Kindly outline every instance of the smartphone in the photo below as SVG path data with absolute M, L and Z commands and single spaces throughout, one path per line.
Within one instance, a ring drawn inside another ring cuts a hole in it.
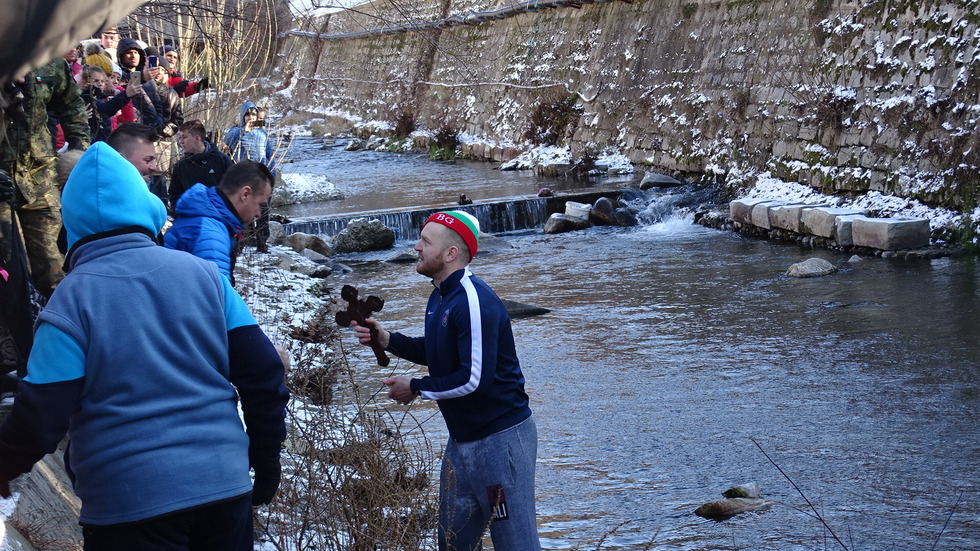
M 265 120 L 257 120 L 252 122 L 253 127 L 264 127 L 267 125 L 266 124 Z
M 142 81 L 142 76 L 140 71 L 133 70 L 130 75 L 129 84 L 131 86 L 141 86 L 142 84 L 141 79 Z
M 150 68 L 157 67 L 158 65 L 158 57 L 153 55 L 149 55 L 147 61 L 147 66 Z

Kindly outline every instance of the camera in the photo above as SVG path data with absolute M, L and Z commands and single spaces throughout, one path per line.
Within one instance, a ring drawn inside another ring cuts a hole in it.
M 147 61 L 147 65 L 149 68 L 153 68 L 158 66 L 158 57 L 154 55 L 149 55 Z
M 23 103 L 25 98 L 23 90 L 23 83 L 8 82 L 3 85 L 2 94 L 0 94 L 0 106 L 10 114 L 24 113 Z
M 253 121 L 252 126 L 257 128 L 260 127 L 265 127 L 266 125 L 266 121 L 264 120 L 255 120 L 257 121 Z

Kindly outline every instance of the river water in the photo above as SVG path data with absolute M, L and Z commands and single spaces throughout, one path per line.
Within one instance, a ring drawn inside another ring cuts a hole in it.
M 845 546 L 853 550 L 980 549 L 980 262 L 974 259 L 898 260 L 871 257 L 848 263 L 849 254 L 757 240 L 692 224 L 692 214 L 679 208 L 651 223 L 631 228 L 597 227 L 569 234 L 545 235 L 538 228 L 501 235 L 513 247 L 477 256 L 471 268 L 502 297 L 551 309 L 546 315 L 512 321 L 539 433 L 537 499 L 540 532 L 544 549 L 757 549 L 790 550 L 841 549 L 795 488 L 795 483 Z M 408 155 L 322 151 L 300 140 L 285 171 L 324 173 L 348 196 L 346 204 L 373 205 L 364 210 L 454 206 L 459 192 L 477 200 L 534 194 L 540 186 L 572 191 L 591 185 L 503 172 L 479 163 L 439 164 Z M 334 284 L 350 283 L 387 301 L 376 317 L 389 329 L 421 335 L 423 306 L 432 286 L 407 264 L 381 262 L 387 253 L 340 257 L 354 272 L 332 276 Z M 756 481 L 765 498 L 779 502 L 770 509 L 712 522 L 693 515 L 694 509 L 733 485 Z M 836 275 L 812 279 L 790 279 L 783 274 L 791 264 L 816 255 L 841 268 Z M 379 369 L 368 349 L 359 349 L 358 369 L 372 382 L 390 373 L 421 373 L 404 361 Z M 428 434 L 440 440 L 445 431 L 433 403 L 412 405 Z M 336 202 L 304 206 L 301 216 L 353 213 L 357 208 Z M 606 180 L 591 187 L 624 187 L 623 181 Z M 411 236 L 404 236 L 397 246 L 411 248 Z

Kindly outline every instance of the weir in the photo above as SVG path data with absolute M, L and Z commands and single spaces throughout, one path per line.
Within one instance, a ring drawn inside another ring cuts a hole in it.
M 306 220 L 297 220 L 283 225 L 286 234 L 303 233 L 329 237 L 337 236 L 353 219 L 376 219 L 386 226 L 395 230 L 397 240 L 412 240 L 417 237 L 426 219 L 432 214 L 441 210 L 461 210 L 478 218 L 482 232 L 493 234 L 527 230 L 542 227 L 552 212 L 563 212 L 566 201 L 586 202 L 591 203 L 601 196 L 606 196 L 615 201 L 621 193 L 613 190 L 612 192 L 593 192 L 563 195 L 559 197 L 513 199 L 484 203 L 476 203 L 463 206 L 449 206 L 401 211 L 377 211 Z

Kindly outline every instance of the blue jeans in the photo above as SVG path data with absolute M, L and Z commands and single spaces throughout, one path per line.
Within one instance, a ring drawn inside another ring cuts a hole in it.
M 495 551 L 540 551 L 536 522 L 534 480 L 537 440 L 536 426 L 532 416 L 523 422 L 477 441 L 457 442 L 450 439 L 446 447 L 442 465 L 440 493 L 440 515 L 438 533 L 440 551 L 478 551 L 482 549 L 481 541 L 488 525 Z

